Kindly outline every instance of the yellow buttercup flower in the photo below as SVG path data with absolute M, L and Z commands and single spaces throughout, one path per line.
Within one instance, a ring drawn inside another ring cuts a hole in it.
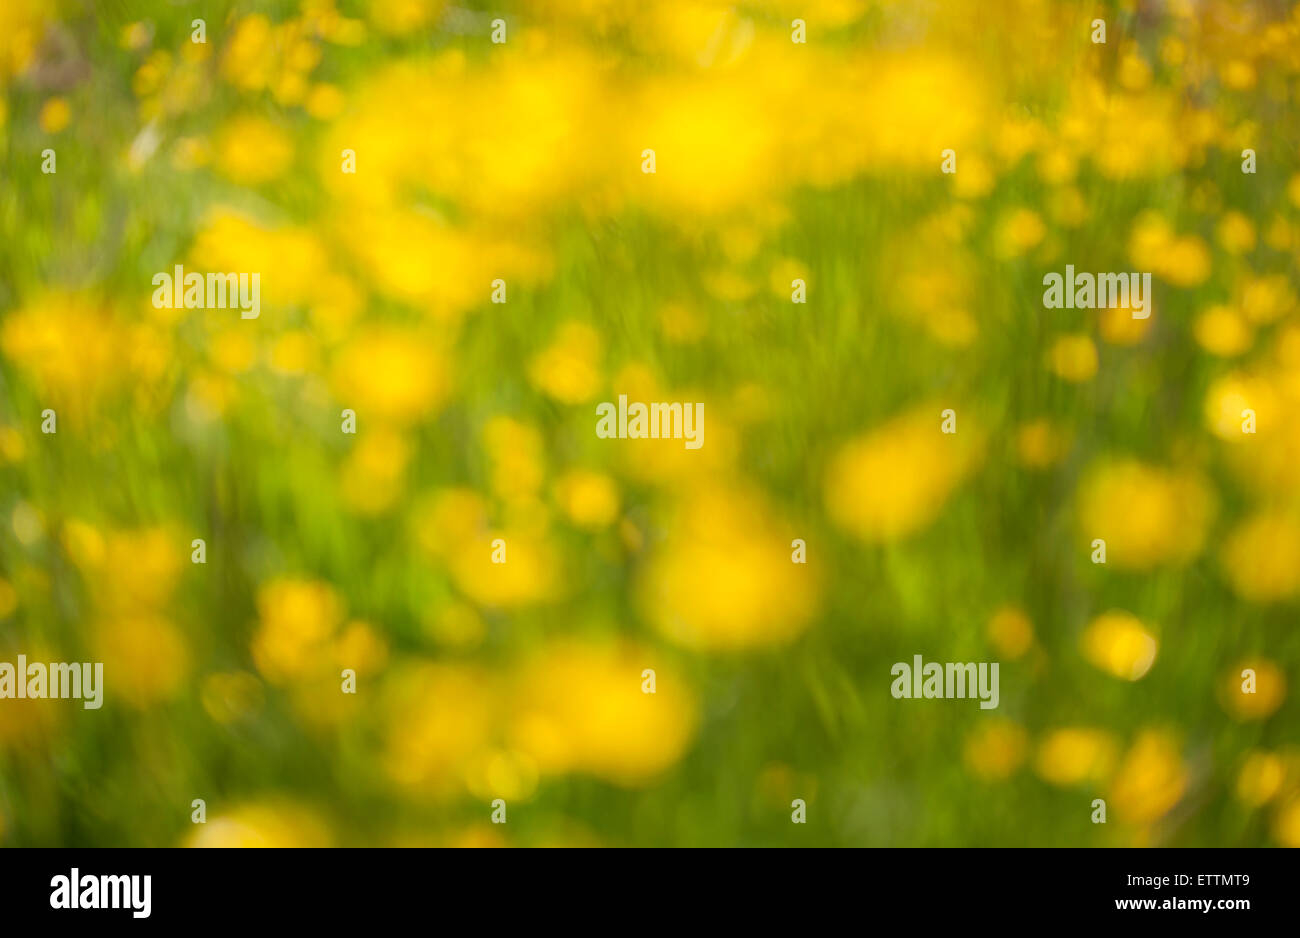
M 1114 610 L 1097 617 L 1084 630 L 1081 640 L 1082 651 L 1086 659 L 1100 669 L 1125 680 L 1135 681 L 1144 677 L 1154 663 L 1158 649 L 1158 642 L 1150 630 L 1136 617 L 1126 612 Z
M 39 119 L 39 125 L 46 134 L 57 134 L 67 127 L 71 119 L 71 109 L 66 99 L 62 97 L 55 97 L 50 99 L 43 105 Z
M 370 516 L 378 515 L 391 509 L 404 494 L 406 471 L 411 454 L 411 447 L 399 432 L 380 426 L 357 434 L 354 446 L 342 468 L 339 483 L 342 499 L 348 506 L 361 515 Z
M 968 423 L 951 434 L 941 433 L 943 407 L 933 406 L 911 411 L 842 446 L 832 460 L 826 476 L 825 496 L 828 513 L 835 522 L 868 542 L 894 541 L 932 523 L 953 491 L 977 464 L 980 449 L 978 431 Z
M 1110 344 L 1124 346 L 1134 345 L 1142 341 L 1150 331 L 1155 314 L 1150 308 L 1153 299 L 1147 297 L 1148 311 L 1147 318 L 1133 318 L 1131 307 L 1117 305 L 1104 308 L 1098 311 L 1098 323 L 1100 335 L 1104 341 Z
M 1071 441 L 1069 432 L 1045 419 L 1036 419 L 1021 425 L 1017 431 L 1016 441 L 1018 458 L 1021 464 L 1031 469 L 1045 469 L 1060 462 L 1068 453 Z
M 778 525 L 756 493 L 746 488 L 708 484 L 685 498 L 672 514 L 664 540 L 654 549 L 635 587 L 641 611 L 660 633 L 683 646 L 698 650 L 731 650 L 790 642 L 809 626 L 818 607 L 819 589 L 815 548 L 808 563 L 793 563 L 791 530 Z
M 383 693 L 387 724 L 383 764 L 389 776 L 402 787 L 432 798 L 445 798 L 464 791 L 466 770 L 495 747 L 495 737 L 501 725 L 503 703 L 487 673 L 468 666 L 407 662 L 388 677 Z
M 108 692 L 136 707 L 143 707 L 175 697 L 186 684 L 190 672 L 191 658 L 189 647 L 179 630 L 169 621 L 162 618 L 142 616 L 111 621 L 96 627 L 93 637 L 96 653 L 104 665 L 106 680 L 111 681 Z
M 1027 652 L 1033 645 L 1034 635 L 1032 623 L 1024 611 L 1014 606 L 1006 606 L 997 610 L 988 622 L 987 633 L 990 641 L 1000 654 L 1008 658 L 1018 658 Z
M 332 837 L 322 819 L 312 810 L 280 801 L 271 801 L 243 805 L 208 818 L 205 824 L 195 824 L 193 832 L 186 838 L 184 846 L 191 848 L 318 848 L 331 846 Z
M 534 426 L 508 417 L 498 416 L 492 418 L 485 424 L 483 432 L 484 443 L 491 465 L 490 485 L 494 494 L 503 499 L 530 499 L 540 490 L 545 474 L 545 460 L 544 445 L 541 434 Z
M 1215 501 L 1211 491 L 1198 474 L 1168 470 L 1131 459 L 1121 459 L 1096 466 L 1081 483 L 1077 497 L 1079 527 L 1089 544 L 1094 538 L 1106 541 L 1107 562 L 1123 568 L 1144 570 L 1163 564 L 1183 564 L 1195 557 L 1203 546 L 1208 526 L 1215 511 Z
M 966 740 L 963 750 L 965 764 L 976 777 L 990 781 L 1002 780 L 1013 774 L 1023 763 L 1027 747 L 1028 737 L 1024 728 L 1009 720 L 998 718 L 993 718 L 981 724 Z
M 1240 660 L 1224 674 L 1219 685 L 1220 699 L 1227 711 L 1235 718 L 1243 721 L 1267 719 L 1281 707 L 1286 698 L 1287 682 L 1285 674 L 1279 666 L 1273 662 L 1262 658 Z
M 1006 215 L 999 223 L 994 236 L 994 247 L 997 254 L 1004 258 L 1012 258 L 1021 256 L 1041 242 L 1046 234 L 1046 227 L 1039 215 L 1030 209 L 1020 208 Z
M 556 496 L 566 516 L 579 527 L 597 529 L 607 526 L 617 519 L 620 507 L 619 493 L 616 484 L 608 476 L 583 470 L 573 470 L 556 481 Z
M 1222 566 L 1231 586 L 1238 595 L 1253 602 L 1272 602 L 1287 599 L 1300 592 L 1300 521 L 1286 514 L 1258 513 L 1241 522 L 1229 533 L 1222 550 Z
M 107 306 L 88 295 L 53 292 L 38 296 L 7 315 L 0 325 L 0 349 L 7 359 L 30 374 L 38 387 L 60 411 L 60 423 L 64 420 L 63 406 L 71 406 L 79 414 L 125 383 L 128 376 L 123 364 L 128 360 L 126 334 Z
M 1239 773 L 1236 786 L 1236 793 L 1239 800 L 1251 807 L 1259 807 L 1271 800 L 1280 792 L 1287 775 L 1286 762 L 1277 754 L 1265 751 L 1257 751 L 1251 753 L 1244 762 Z
M 480 537 L 457 544 L 455 553 L 447 560 L 457 587 L 466 595 L 483 607 L 513 608 L 549 602 L 559 598 L 564 586 L 563 561 L 554 542 L 543 534 L 525 529 L 496 528 Z
M 1064 335 L 1055 341 L 1048 352 L 1048 364 L 1053 373 L 1064 380 L 1076 383 L 1084 382 L 1094 377 L 1098 368 L 1098 357 L 1095 345 L 1087 335 Z
M 342 351 L 331 372 L 331 385 L 342 406 L 356 411 L 359 429 L 368 418 L 404 423 L 418 422 L 436 413 L 442 406 L 450 390 L 449 365 L 442 351 L 421 333 L 393 328 L 382 327 L 368 330 L 349 343 Z
M 1296 295 L 1285 275 L 1270 275 L 1245 278 L 1238 288 L 1236 305 L 1251 323 L 1264 324 L 1273 322 L 1295 310 L 1297 303 Z
M 1294 796 L 1282 805 L 1276 813 L 1273 824 L 1273 832 L 1279 843 L 1286 847 L 1300 848 L 1300 796 Z
M 204 270 L 261 272 L 262 301 L 265 306 L 303 304 L 320 298 L 331 299 L 336 295 L 338 278 L 329 276 L 330 261 L 316 234 L 306 227 L 266 227 L 229 209 L 217 208 L 209 215 L 198 232 L 187 263 Z
M 599 389 L 601 381 L 599 363 L 601 345 L 599 335 L 591 326 L 578 322 L 568 322 L 561 326 L 552 343 L 532 360 L 528 373 L 533 384 L 548 395 L 565 404 L 577 404 L 592 400 Z
M 218 169 L 233 182 L 243 185 L 257 185 L 277 179 L 289 168 L 293 159 L 293 144 L 286 133 L 266 118 L 252 115 L 234 117 L 224 125 L 218 134 L 216 146 L 216 164 Z
M 1196 319 L 1193 329 L 1196 340 L 1201 346 L 1212 354 L 1222 357 L 1235 357 L 1248 350 L 1253 340 L 1252 331 L 1242 318 L 1231 308 L 1222 305 L 1212 307 L 1203 313 Z
M 331 585 L 322 582 L 294 579 L 276 579 L 262 586 L 257 595 L 259 626 L 252 640 L 251 652 L 258 669 L 272 683 L 282 684 L 320 671 L 332 664 L 326 657 L 326 648 L 343 617 L 343 601 Z
M 697 720 L 695 699 L 678 672 L 645 650 L 634 646 L 594 645 L 567 642 L 554 645 L 519 666 L 511 708 L 510 738 L 518 749 L 529 754 L 544 774 L 584 772 L 624 786 L 642 786 L 678 761 L 693 737 Z M 646 669 L 654 671 L 654 692 L 648 694 Z
M 1217 228 L 1217 237 L 1220 244 L 1229 254 L 1238 255 L 1248 252 L 1254 248 L 1256 241 L 1255 227 L 1248 217 L 1237 211 L 1229 211 L 1223 215 Z
M 1103 780 L 1111 774 L 1117 757 L 1117 744 L 1112 734 L 1103 730 L 1085 727 L 1066 727 L 1049 732 L 1040 742 L 1035 760 L 1035 770 L 1040 777 L 1052 784 L 1060 786 L 1070 786 Z
M 1154 822 L 1169 812 L 1182 798 L 1187 788 L 1189 775 L 1173 736 L 1161 730 L 1143 730 L 1135 739 L 1118 770 L 1110 788 L 1110 803 L 1122 820 L 1139 825 Z

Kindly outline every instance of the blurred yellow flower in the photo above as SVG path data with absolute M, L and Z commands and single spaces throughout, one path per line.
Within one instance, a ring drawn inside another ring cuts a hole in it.
M 106 305 L 87 295 L 55 292 L 37 296 L 6 316 L 0 326 L 0 349 L 8 360 L 28 372 L 51 405 L 59 408 L 60 424 L 65 419 L 64 406 L 79 414 L 126 381 L 127 334 Z
M 1061 336 L 1053 344 L 1048 353 L 1048 365 L 1052 372 L 1064 380 L 1076 383 L 1087 381 L 1095 376 L 1098 366 L 1098 357 L 1095 345 L 1087 335 L 1077 334 Z
M 1228 211 L 1222 216 L 1217 227 L 1217 237 L 1220 244 L 1229 254 L 1238 255 L 1246 253 L 1254 248 L 1256 241 L 1255 225 L 1242 213 L 1235 211 Z
M 994 250 L 1000 257 L 1007 258 L 1019 257 L 1036 246 L 1043 240 L 1047 229 L 1040 216 L 1030 209 L 1020 208 L 1005 215 L 999 222 L 994 235 Z
M 781 257 L 773 264 L 769 278 L 769 286 L 773 294 L 781 300 L 790 301 L 795 288 L 794 281 L 799 280 L 803 281 L 805 293 L 810 288 L 808 268 L 803 262 L 793 258 Z
M 607 526 L 617 519 L 620 506 L 619 490 L 611 478 L 602 474 L 581 470 L 575 470 L 567 473 L 556 481 L 556 498 L 565 514 L 576 526 L 591 529 L 599 529 Z
M 190 848 L 319 848 L 331 846 L 332 838 L 323 820 L 312 810 L 284 802 L 274 801 L 243 805 L 208 818 L 205 824 L 195 824 L 193 832 L 186 837 L 184 846 Z
M 334 635 L 343 617 L 343 601 L 333 587 L 324 582 L 295 579 L 274 579 L 259 588 L 257 596 L 259 624 L 251 644 L 253 660 L 264 677 L 274 683 L 281 684 L 318 672 L 330 664 L 325 655 L 326 644 Z
M 1005 606 L 998 609 L 989 620 L 987 630 L 989 641 L 1002 656 L 1013 659 L 1020 657 L 1032 647 L 1034 640 L 1033 624 L 1023 610 L 1014 606 Z
M 1149 333 L 1155 314 L 1150 308 L 1152 301 L 1148 296 L 1148 316 L 1144 318 L 1134 318 L 1130 307 L 1116 305 L 1104 308 L 1098 311 L 1098 323 L 1100 335 L 1104 341 L 1113 345 L 1126 346 L 1138 344 Z
M 1237 289 L 1237 306 L 1252 324 L 1264 324 L 1273 322 L 1295 310 L 1297 303 L 1296 295 L 1285 275 L 1256 276 L 1245 277 Z
M 601 379 L 599 363 L 601 346 L 599 335 L 590 325 L 570 320 L 561 326 L 551 344 L 531 360 L 529 375 L 533 384 L 545 393 L 563 403 L 576 404 L 591 400 L 599 390 Z
M 493 747 L 493 735 L 498 732 L 503 705 L 487 674 L 471 667 L 407 661 L 401 664 L 387 681 L 383 691 L 387 723 L 384 762 L 388 774 L 397 784 L 432 798 L 444 798 L 464 791 L 466 768 Z
M 501 499 L 531 499 L 540 490 L 545 474 L 545 458 L 543 437 L 535 426 L 509 417 L 497 416 L 487 421 L 483 430 L 484 445 L 491 464 L 490 485 L 493 493 Z
M 355 445 L 340 470 L 339 485 L 342 499 L 351 509 L 364 516 L 379 515 L 395 506 L 404 494 L 406 469 L 411 456 L 411 447 L 401 434 L 387 427 L 378 426 L 357 434 Z
M 636 583 L 639 609 L 661 634 L 688 648 L 703 651 L 723 651 L 790 642 L 809 626 L 818 608 L 820 588 L 815 550 L 807 563 L 792 563 L 791 532 L 778 523 L 755 491 L 743 486 L 724 486 L 711 482 L 687 494 L 671 514 L 663 541 L 656 545 Z
M 1236 357 L 1249 349 L 1253 339 L 1252 331 L 1242 318 L 1230 307 L 1220 305 L 1212 307 L 1197 317 L 1192 330 L 1199 345 L 1207 351 L 1220 357 Z
M 1129 459 L 1119 459 L 1095 466 L 1080 485 L 1077 497 L 1080 531 L 1089 540 L 1102 539 L 1106 542 L 1107 562 L 1126 569 L 1146 570 L 1162 564 L 1183 564 L 1195 557 L 1203 546 L 1208 526 L 1216 510 L 1213 494 L 1198 474 L 1185 471 L 1176 472 Z
M 442 407 L 450 388 L 449 364 L 443 353 L 422 333 L 390 327 L 375 327 L 358 334 L 341 352 L 330 373 L 331 386 L 341 406 L 356 411 L 359 435 L 368 419 L 386 420 L 404 424 L 417 422 L 434 414 Z
M 1081 647 L 1085 658 L 1096 667 L 1116 677 L 1132 681 L 1140 680 L 1151 668 L 1157 655 L 1158 643 L 1155 637 L 1136 616 L 1118 609 L 1097 616 L 1085 629 L 1081 637 Z
M 978 728 L 967 736 L 963 749 L 963 755 L 966 766 L 977 777 L 987 781 L 1005 780 L 1023 764 L 1028 743 L 1027 733 L 1022 727 L 1012 721 L 1001 718 L 991 718 L 982 722 Z
M 1086 727 L 1067 727 L 1051 731 L 1040 742 L 1035 760 L 1035 769 L 1038 775 L 1049 783 L 1060 786 L 1071 786 L 1086 782 L 1097 782 L 1106 779 L 1112 771 L 1118 754 L 1117 742 L 1112 734 L 1103 730 Z
M 1271 800 L 1280 792 L 1287 775 L 1286 764 L 1282 758 L 1275 753 L 1264 751 L 1254 751 L 1248 755 L 1242 766 L 1237 778 L 1236 791 L 1238 799 L 1251 808 L 1261 806 Z
M 1290 515 L 1262 512 L 1251 516 L 1241 522 L 1227 535 L 1221 555 L 1223 569 L 1232 588 L 1239 596 L 1254 602 L 1275 602 L 1295 596 L 1300 590 L 1300 522 Z
M 108 699 L 119 697 L 139 708 L 174 697 L 188 682 L 191 658 L 190 650 L 181 633 L 172 623 L 162 618 L 142 616 L 111 621 L 96 627 L 93 636 L 96 653 L 111 681 Z
M 331 261 L 311 229 L 291 227 L 268 228 L 227 208 L 218 208 L 211 211 L 196 236 L 188 262 L 198 268 L 213 271 L 262 271 L 262 301 L 265 306 L 302 304 L 324 295 L 332 295 L 338 278 L 328 276 Z
M 1274 835 L 1284 847 L 1300 848 L 1300 796 L 1293 796 L 1279 808 L 1274 818 L 1273 829 Z
M 18 605 L 18 594 L 10 581 L 0 576 L 0 620 L 6 619 L 13 614 Z
M 433 26 L 441 15 L 446 4 L 446 0 L 368 0 L 368 17 L 378 30 L 389 35 L 408 35 L 420 32 Z
M 475 539 L 458 542 L 447 562 L 457 587 L 480 606 L 492 608 L 513 608 L 553 601 L 561 597 L 564 588 L 563 561 L 554 542 L 540 533 L 522 529 L 496 528 Z
M 942 407 L 917 408 L 840 447 L 829 465 L 824 488 L 827 511 L 835 522 L 868 542 L 894 541 L 930 524 L 939 514 L 950 495 L 975 466 L 980 457 L 979 431 L 967 423 L 951 434 L 941 433 Z
M 62 97 L 53 97 L 46 101 L 42 108 L 39 118 L 39 125 L 46 134 L 57 134 L 67 127 L 71 119 L 71 109 L 66 99 Z
M 243 185 L 257 185 L 277 179 L 289 168 L 293 159 L 293 143 L 287 134 L 265 117 L 248 114 L 232 118 L 222 127 L 217 136 L 215 157 L 217 167 L 230 181 Z
M 632 646 L 607 646 L 564 642 L 547 647 L 540 655 L 520 665 L 514 685 L 510 736 L 518 750 L 529 753 L 544 774 L 585 772 L 624 786 L 642 786 L 680 760 L 695 733 L 697 705 L 679 673 L 646 650 Z M 646 669 L 654 670 L 654 693 L 646 693 Z
M 45 32 L 47 20 L 55 13 L 55 9 L 45 0 L 11 0 L 0 5 L 0 81 L 23 72 L 33 59 Z
M 1143 826 L 1161 818 L 1182 799 L 1188 784 L 1188 771 L 1182 760 L 1177 744 L 1171 734 L 1160 730 L 1142 730 L 1133 742 L 1117 772 L 1110 789 L 1110 803 L 1123 821 Z
M 334 85 L 321 83 L 312 86 L 308 94 L 305 105 L 306 109 L 311 116 L 320 120 L 330 120 L 338 116 L 342 111 L 345 104 L 342 92 Z
M 366 672 L 371 674 L 383 668 L 388 658 L 388 648 L 387 643 L 372 624 L 362 621 L 354 620 L 347 623 L 334 643 L 334 663 L 340 668 L 349 668 L 359 673 Z
M 1069 432 L 1046 419 L 1039 418 L 1022 424 L 1017 431 L 1016 441 L 1018 458 L 1021 464 L 1031 469 L 1045 469 L 1061 461 L 1068 453 L 1071 441 Z
M 1235 718 L 1241 721 L 1260 720 L 1266 719 L 1278 710 L 1286 698 L 1287 682 L 1285 674 L 1278 665 L 1268 659 L 1254 658 L 1239 661 L 1224 674 L 1219 684 L 1220 700 L 1227 711 Z

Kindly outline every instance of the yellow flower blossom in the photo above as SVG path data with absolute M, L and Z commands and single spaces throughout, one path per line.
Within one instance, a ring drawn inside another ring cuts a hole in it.
M 1229 533 L 1223 546 L 1221 558 L 1224 571 L 1231 587 L 1242 598 L 1255 602 L 1273 602 L 1290 598 L 1300 592 L 1300 522 L 1289 515 L 1269 513 L 1257 513 L 1242 521 Z
M 619 492 L 613 480 L 602 474 L 580 470 L 573 470 L 556 481 L 556 496 L 567 517 L 579 527 L 594 529 L 606 527 L 617 519 L 619 511 Z
M 544 774 L 582 772 L 628 787 L 644 785 L 680 759 L 695 733 L 697 705 L 680 672 L 638 647 L 560 643 L 546 648 L 539 656 L 520 665 L 511 709 L 510 736 L 516 748 L 531 755 Z M 645 669 L 655 670 L 655 693 L 644 693 Z
M 673 513 L 663 542 L 654 549 L 636 586 L 639 607 L 659 632 L 683 646 L 698 650 L 732 650 L 790 642 L 808 627 L 817 609 L 819 594 L 814 553 L 807 564 L 792 563 L 792 531 L 776 522 L 755 492 L 709 484 L 685 497 Z
M 599 335 L 595 329 L 585 323 L 570 321 L 561 326 L 551 344 L 531 360 L 529 375 L 533 384 L 551 397 L 565 404 L 577 404 L 592 400 L 599 389 L 601 381 L 600 363 L 601 345 Z
M 1112 734 L 1103 730 L 1086 727 L 1065 727 L 1050 732 L 1040 741 L 1035 759 L 1035 770 L 1040 777 L 1052 784 L 1060 786 L 1072 786 L 1087 782 L 1096 782 L 1106 779 L 1112 773 L 1118 754 L 1118 745 Z
M 1094 538 L 1106 541 L 1107 563 L 1126 569 L 1145 570 L 1164 564 L 1184 564 L 1200 553 L 1216 505 L 1212 491 L 1197 473 L 1168 470 L 1131 459 L 1122 459 L 1095 465 L 1081 484 L 1077 496 L 1079 528 L 1089 544 Z
M 1220 699 L 1227 711 L 1235 718 L 1242 721 L 1266 719 L 1278 710 L 1286 699 L 1287 683 L 1285 674 L 1275 662 L 1261 658 L 1240 660 L 1224 674 L 1219 685 Z
M 998 609 L 990 619 L 987 625 L 988 639 L 1001 655 L 1013 659 L 1021 657 L 1032 647 L 1034 640 L 1033 624 L 1023 610 L 1014 606 L 1005 606 Z
M 1236 793 L 1239 800 L 1250 807 L 1259 807 L 1271 800 L 1280 792 L 1287 775 L 1285 761 L 1277 754 L 1265 751 L 1255 751 L 1248 756 L 1242 766 L 1237 778 Z
M 229 120 L 219 132 L 216 143 L 216 166 L 232 182 L 243 185 L 257 185 L 275 180 L 285 173 L 293 161 L 293 145 L 287 134 L 268 119 L 253 115 L 242 115 Z
M 331 371 L 331 385 L 341 406 L 356 411 L 359 433 L 366 420 L 381 420 L 402 423 L 414 423 L 432 416 L 441 408 L 450 389 L 449 365 L 443 352 L 422 333 L 387 327 L 377 327 L 366 331 L 347 345 L 341 352 Z
M 185 838 L 184 846 L 190 848 L 318 848 L 331 846 L 333 838 L 321 817 L 312 810 L 282 801 L 274 800 L 241 805 L 207 818 L 206 823 L 193 825 L 194 831 Z
M 138 708 L 173 698 L 187 686 L 192 654 L 180 631 L 169 621 L 162 618 L 141 616 L 119 619 L 99 625 L 94 630 L 93 641 L 98 659 L 103 662 L 106 675 L 111 675 L 111 694 Z
M 276 579 L 262 586 L 257 593 L 259 624 L 251 645 L 253 660 L 264 677 L 274 683 L 283 684 L 320 670 L 329 665 L 325 652 L 343 617 L 343 601 L 333 587 L 324 582 L 295 579 Z
M 1124 680 L 1136 681 L 1145 676 L 1155 662 L 1158 649 L 1158 640 L 1141 620 L 1129 613 L 1118 610 L 1112 610 L 1097 617 L 1086 627 L 1081 637 L 1081 647 L 1085 658 L 1096 667 Z
M 932 523 L 953 491 L 975 466 L 981 453 L 977 429 L 968 423 L 953 434 L 941 433 L 941 406 L 915 409 L 840 447 L 828 468 L 824 490 L 828 513 L 836 523 L 869 542 L 894 541 Z
M 966 766 L 977 777 L 987 781 L 1004 780 L 1018 770 L 1024 760 L 1028 742 L 1027 732 L 1020 725 L 1002 718 L 993 718 L 981 723 L 974 732 L 967 736 L 963 749 L 963 755 Z
M 1098 368 L 1098 357 L 1096 347 L 1088 335 L 1062 335 L 1053 344 L 1048 353 L 1048 365 L 1052 372 L 1064 380 L 1075 383 L 1088 381 L 1095 376 Z
M 1196 318 L 1193 329 L 1196 340 L 1205 350 L 1219 357 L 1236 357 L 1248 350 L 1253 340 L 1252 330 L 1233 309 L 1221 305 L 1212 307 Z
M 1182 798 L 1187 789 L 1189 774 L 1174 739 L 1169 733 L 1159 730 L 1144 730 L 1137 736 L 1124 758 L 1111 785 L 1109 802 L 1122 820 L 1137 825 L 1144 825 L 1158 820 L 1172 809 Z

